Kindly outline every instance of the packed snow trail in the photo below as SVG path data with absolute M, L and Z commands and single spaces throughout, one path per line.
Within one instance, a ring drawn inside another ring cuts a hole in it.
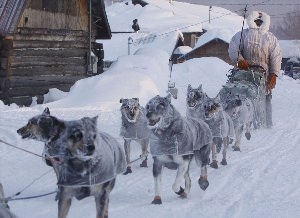
M 300 112 L 299 108 L 300 104 L 299 97 L 300 91 L 298 82 L 282 76 L 279 80 L 273 95 L 273 112 L 274 128 L 253 130 L 251 140 L 242 139 L 241 152 L 229 151 L 227 166 L 221 166 L 217 170 L 209 168 L 208 173 L 210 185 L 205 192 L 200 189 L 197 183 L 200 172 L 193 161 L 191 168 L 192 188 L 187 200 L 180 199 L 172 190 L 172 184 L 175 178 L 176 171 L 163 170 L 162 194 L 163 205 L 150 205 L 154 194 L 152 172 L 152 157 L 149 158 L 149 168 L 140 168 L 138 161 L 132 164 L 133 173 L 126 176 L 122 175 L 118 176 L 116 186 L 111 195 L 110 206 L 110 217 L 140 217 L 141 215 L 145 218 L 160 217 L 237 217 L 299 217 L 300 213 L 299 203 L 300 195 L 299 183 L 300 179 L 299 159 L 300 147 Z M 34 179 L 49 169 L 39 158 L 2 144 L 0 148 L 1 156 L 1 178 L 7 196 L 11 195 L 20 190 Z M 1 133 L 1 139 L 37 153 L 42 153 L 43 144 L 32 140 L 23 140 L 16 134 L 16 130 L 27 122 L 30 117 L 40 113 L 39 109 L 21 108 L 21 109 L 0 111 L 1 123 L 0 127 Z M 57 205 L 53 195 L 37 199 L 10 202 L 11 210 L 21 218 L 55 217 L 57 213 Z M 50 112 L 55 116 L 69 120 L 87 116 L 99 115 L 99 128 L 113 134 L 123 144 L 122 140 L 118 135 L 118 129 L 120 118 L 119 111 L 106 112 L 102 113 L 94 109 L 81 111 L 70 109 L 66 110 L 54 109 Z M 73 200 L 69 216 L 73 218 L 95 217 L 95 207 L 93 198 L 87 198 L 81 201 Z M 37 182 L 21 195 L 29 196 L 55 190 L 56 186 L 56 181 L 54 173 L 50 173 Z M 132 157 L 138 157 L 140 150 L 138 144 L 132 143 Z M 220 153 L 217 160 L 221 160 Z

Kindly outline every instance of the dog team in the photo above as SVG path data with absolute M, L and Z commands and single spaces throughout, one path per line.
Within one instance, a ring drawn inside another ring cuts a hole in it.
M 109 194 L 114 187 L 117 174 L 127 174 L 132 173 L 130 151 L 130 145 L 133 140 L 141 145 L 140 167 L 147 167 L 148 147 L 153 158 L 154 198 L 151 204 L 162 204 L 161 193 L 161 180 L 163 167 L 178 171 L 172 187 L 173 191 L 182 198 L 186 198 L 190 191 L 191 183 L 189 172 L 191 162 L 194 157 L 200 173 L 198 184 L 202 190 L 206 190 L 209 185 L 207 173 L 207 164 L 214 168 L 218 168 L 217 154 L 222 150 L 222 165 L 227 165 L 226 155 L 229 144 L 234 143 L 233 149 L 240 152 L 240 141 L 244 126 L 246 130 L 245 136 L 249 140 L 251 136 L 250 131 L 250 126 L 254 118 L 252 104 L 236 96 L 222 103 L 219 96 L 211 99 L 202 89 L 202 84 L 197 88 L 193 88 L 188 84 L 186 103 L 186 117 L 182 116 L 171 103 L 171 94 L 164 97 L 158 95 L 149 100 L 144 109 L 140 104 L 138 98 L 120 99 L 121 125 L 120 134 L 124 140 L 124 148 L 110 135 L 97 129 L 97 117 L 84 117 L 79 120 L 65 121 L 50 115 L 50 110 L 46 108 L 43 113 L 31 118 L 25 126 L 16 131 L 24 138 L 33 139 L 44 142 L 44 149 L 43 156 L 46 164 L 53 167 L 58 181 L 58 191 L 56 197 L 58 201 L 58 218 L 66 218 L 73 198 L 80 200 L 89 196 L 94 196 L 96 204 L 97 218 L 108 217 Z M 184 181 L 185 187 L 179 185 Z

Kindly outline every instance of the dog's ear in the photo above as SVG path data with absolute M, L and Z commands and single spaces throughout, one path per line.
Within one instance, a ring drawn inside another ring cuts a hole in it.
M 198 88 L 199 91 L 202 92 L 202 84 L 200 84 Z
M 193 88 L 192 87 L 189 83 L 188 86 L 187 90 L 189 91 Z
M 171 104 L 171 101 L 172 97 L 170 93 L 166 96 L 166 99 L 169 104 L 170 102 Z
M 46 107 L 43 112 L 42 114 L 45 115 L 50 115 L 50 111 L 48 107 Z
M 120 103 L 123 103 L 123 100 L 125 99 L 121 98 L 120 101 Z
M 214 98 L 214 102 L 219 104 L 220 102 L 220 95 L 219 94 Z
M 98 115 L 92 118 L 93 123 L 97 126 Z
M 139 98 L 132 98 L 135 100 L 139 103 Z

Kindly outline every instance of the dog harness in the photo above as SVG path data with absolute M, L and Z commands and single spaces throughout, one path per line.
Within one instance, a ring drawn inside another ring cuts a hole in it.
M 152 156 L 165 155 L 184 155 L 193 154 L 195 150 L 200 150 L 204 146 L 208 144 L 212 143 L 212 137 L 211 132 L 208 125 L 203 121 L 199 119 L 185 118 L 178 121 L 182 123 L 182 127 L 180 131 L 170 135 L 166 134 L 166 131 L 171 131 L 172 127 L 172 123 L 166 130 L 157 128 L 153 130 L 150 136 L 150 152 Z

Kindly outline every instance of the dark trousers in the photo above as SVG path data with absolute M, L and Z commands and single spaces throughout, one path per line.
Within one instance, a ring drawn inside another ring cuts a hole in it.
M 273 125 L 272 120 L 272 106 L 271 102 L 272 96 L 272 92 L 271 92 L 267 95 L 266 96 L 266 125 L 267 127 L 271 127 Z

